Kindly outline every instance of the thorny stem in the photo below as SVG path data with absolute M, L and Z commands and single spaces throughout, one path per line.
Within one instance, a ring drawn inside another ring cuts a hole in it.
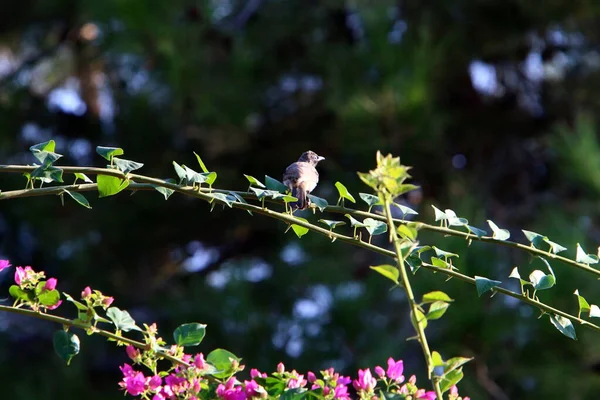
M 173 184 L 162 180 L 135 174 L 124 175 L 120 170 L 102 168 L 86 167 L 61 167 L 64 172 L 71 173 L 77 172 L 92 175 L 98 175 L 102 174 L 122 178 L 128 178 L 133 181 L 126 189 L 131 191 L 142 190 L 154 190 L 154 186 L 164 187 L 186 195 L 202 199 L 211 203 L 215 198 L 210 194 L 206 193 L 206 188 L 202 188 L 199 192 L 192 187 Z M 247 203 L 235 202 L 232 207 L 263 215 L 280 220 L 288 224 L 295 224 L 328 237 L 342 241 L 388 257 L 395 258 L 396 254 L 389 250 L 364 242 L 357 237 L 340 234 L 298 219 L 288 213 L 281 213 Z M 481 237 L 450 229 L 417 222 L 419 228 L 468 239 L 515 247 L 535 255 L 550 257 L 572 266 L 600 275 L 600 272 L 584 264 L 538 249 L 518 243 L 506 241 L 500 241 L 491 237 Z M 59 195 L 66 190 L 77 192 L 97 191 L 97 184 L 91 183 L 9 191 L 0 193 L 0 200 L 48 195 Z M 600 327 L 588 321 L 554 308 L 528 296 L 500 287 L 493 287 L 492 291 L 517 299 L 539 309 L 543 312 L 558 315 L 587 328 L 600 332 Z M 475 286 L 475 279 L 451 269 L 438 267 L 423 262 L 422 267 L 431 271 L 453 277 Z M 386 217 L 382 215 L 335 206 L 327 206 L 324 211 L 368 217 L 385 221 Z M 35 166 L 10 166 L 0 165 L 0 172 L 9 172 L 13 173 L 30 172 L 36 168 Z M 213 193 L 235 193 L 247 199 L 258 199 L 253 193 L 213 189 Z M 394 224 L 408 223 L 403 220 L 393 219 Z M 392 224 L 388 229 L 395 229 Z
M 443 399 L 438 377 L 433 376 L 434 368 L 434 364 L 423 325 L 419 319 L 419 314 L 424 318 L 426 317 L 420 311 L 412 289 L 401 248 L 401 242 L 396 231 L 391 212 L 390 204 L 392 200 L 390 195 L 385 195 L 384 208 L 390 234 L 390 240 L 394 246 L 397 265 L 400 275 L 402 285 L 406 293 L 411 312 L 414 327 L 417 333 L 418 340 L 421 345 L 428 369 L 428 377 L 432 383 L 438 399 Z

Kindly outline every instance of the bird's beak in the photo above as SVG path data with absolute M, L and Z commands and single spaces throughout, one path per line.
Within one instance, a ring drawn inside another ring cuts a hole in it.
M 325 157 L 319 156 L 318 157 L 318 161 L 322 161 L 325 160 Z

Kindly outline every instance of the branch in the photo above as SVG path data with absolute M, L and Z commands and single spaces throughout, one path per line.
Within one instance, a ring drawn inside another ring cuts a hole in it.
M 125 190 L 148 190 L 153 189 L 152 185 L 164 187 L 186 195 L 202 199 L 210 203 L 216 199 L 209 193 L 229 193 L 233 191 L 185 186 L 170 183 L 163 180 L 135 174 L 123 174 L 120 170 L 103 168 L 85 167 L 68 167 L 59 167 L 69 173 L 82 173 L 92 175 L 106 175 L 138 181 L 143 183 L 132 182 Z M 281 213 L 250 204 L 234 202 L 232 207 L 271 217 L 287 223 L 301 226 L 330 238 L 335 239 L 396 259 L 396 254 L 389 250 L 364 242 L 357 238 L 337 233 L 298 219 L 287 213 Z M 586 265 L 537 249 L 517 243 L 501 241 L 488 237 L 481 238 L 447 228 L 439 227 L 419 222 L 415 222 L 422 228 L 450 235 L 459 236 L 468 239 L 513 246 L 533 254 L 552 257 L 567 264 L 598 273 L 599 272 Z M 65 189 L 71 191 L 90 191 L 97 190 L 97 184 L 81 184 L 0 192 L 0 200 L 43 195 L 59 194 L 63 193 Z M 557 314 L 590 329 L 600 332 L 600 327 L 588 321 L 559 310 L 521 294 L 499 287 L 494 287 L 491 291 L 515 298 L 537 308 L 544 312 Z M 426 269 L 459 279 L 475 286 L 475 279 L 450 269 L 440 268 L 424 262 L 421 266 Z M 336 206 L 328 206 L 325 210 L 330 212 L 366 216 L 385 221 L 385 216 Z M 0 165 L 0 172 L 7 172 L 16 173 L 33 171 L 37 166 L 10 166 Z M 258 199 L 255 195 L 250 192 L 233 192 L 249 199 Z M 394 224 L 405 223 L 410 221 L 392 219 Z

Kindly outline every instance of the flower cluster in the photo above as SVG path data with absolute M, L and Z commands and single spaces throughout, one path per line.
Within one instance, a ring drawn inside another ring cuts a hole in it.
M 36 311 L 51 310 L 58 308 L 61 304 L 60 293 L 56 290 L 57 278 L 51 278 L 47 279 L 44 272 L 36 272 L 29 266 L 22 267 L 18 265 L 15 270 L 14 277 L 15 284 L 10 287 L 9 292 L 15 299 L 15 307 L 27 306 Z M 12 266 L 8 260 L 0 260 L 0 271 Z

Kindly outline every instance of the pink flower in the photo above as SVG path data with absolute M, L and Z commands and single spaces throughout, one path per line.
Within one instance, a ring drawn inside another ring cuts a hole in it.
M 202 353 L 198 353 L 194 358 L 194 364 L 196 368 L 201 369 L 201 370 L 205 368 L 206 364 L 204 357 Z
M 221 384 L 218 386 L 216 392 L 217 396 L 225 400 L 247 400 L 247 394 L 243 390 L 241 385 L 233 386 L 237 383 L 237 379 L 235 377 L 231 377 L 225 384 L 226 385 Z
M 55 289 L 57 284 L 57 279 L 55 278 L 51 278 L 47 280 L 45 285 L 44 288 L 46 290 L 51 291 Z
M 106 307 L 108 307 L 113 303 L 114 299 L 113 297 L 104 297 L 103 302 L 102 300 L 104 307 L 108 308 Z
M 143 393 L 145 390 L 146 379 L 142 372 L 138 372 L 132 369 L 131 365 L 125 364 L 120 368 L 124 376 L 123 380 L 118 384 L 125 389 L 127 393 L 133 396 L 137 396 Z
M 20 286 L 28 281 L 31 277 L 34 272 L 32 268 L 29 266 L 27 266 L 23 268 L 21 267 L 16 267 L 16 269 L 14 277 L 16 283 Z
M 304 375 L 298 375 L 290 378 L 287 383 L 287 387 L 291 389 L 293 389 L 300 388 L 305 386 L 307 382 L 304 378 Z
M 140 355 L 140 353 L 138 349 L 131 345 L 128 345 L 126 348 L 126 352 L 129 358 L 135 361 Z
M 266 378 L 267 376 L 267 374 L 266 373 L 262 373 L 256 369 L 251 369 L 250 374 L 252 378 L 261 377 Z
M 248 397 L 253 397 L 258 395 L 258 393 L 260 386 L 258 383 L 253 380 L 249 381 L 244 381 L 244 388 L 245 392 Z
M 45 307 L 49 310 L 54 310 L 58 308 L 62 303 L 62 300 L 60 300 L 54 305 Z
M 335 388 L 334 393 L 334 399 L 349 400 L 350 400 L 350 397 L 347 390 L 347 386 L 342 384 L 338 384 Z
M 391 379 L 395 380 L 397 382 L 403 382 L 404 380 L 404 376 L 402 375 L 403 371 L 403 361 L 401 360 L 397 361 L 397 362 L 393 360 L 394 359 L 390 357 L 387 362 L 388 366 L 387 372 L 387 376 Z
M 420 389 L 416 392 L 415 397 L 416 399 L 435 400 L 437 399 L 436 393 L 432 391 L 425 392 L 425 390 L 424 389 Z
M 453 396 L 458 396 L 458 390 L 456 385 L 453 385 L 450 389 L 449 394 Z
M 381 378 L 385 377 L 385 372 L 382 367 L 378 366 L 376 366 L 375 369 L 375 373 Z
M 0 260 L 0 271 L 1 271 L 11 266 L 11 263 L 10 265 L 9 260 Z
M 171 374 L 166 377 L 165 378 L 165 386 L 168 386 L 172 392 L 176 395 L 184 391 L 185 391 L 187 385 L 187 380 L 174 374 Z
M 310 370 L 307 374 L 307 376 L 308 382 L 313 383 L 317 380 L 316 375 L 311 371 Z
M 153 391 L 157 390 L 160 386 L 162 382 L 162 380 L 160 376 L 156 375 L 152 376 L 154 377 L 148 378 L 148 385 L 149 389 Z
M 413 375 L 409 378 L 408 383 L 409 383 L 413 385 L 417 384 L 416 383 L 416 377 L 417 376 Z
M 277 366 L 277 372 L 279 373 L 283 373 L 285 371 L 285 367 L 283 363 L 281 361 Z
M 82 291 L 81 296 L 82 297 L 80 298 L 85 299 L 91 296 L 92 292 L 90 287 L 88 286 Z
M 358 391 L 372 392 L 375 387 L 377 382 L 375 378 L 373 378 L 371 372 L 369 368 L 358 371 L 358 379 L 353 381 L 354 388 Z

